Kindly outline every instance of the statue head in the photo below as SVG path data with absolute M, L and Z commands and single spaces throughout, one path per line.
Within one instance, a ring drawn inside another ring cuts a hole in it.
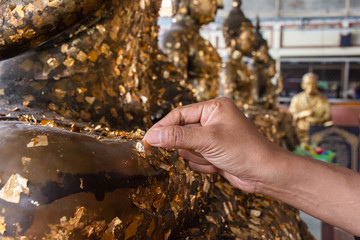
M 223 27 L 223 32 L 225 40 L 226 46 L 232 50 L 232 51 L 236 50 L 240 51 L 244 55 L 250 56 L 253 46 L 254 36 L 253 31 L 253 27 L 251 21 L 245 17 L 243 13 L 240 8 L 241 6 L 241 0 L 237 0 L 233 2 L 233 8 L 229 14 L 229 15 L 225 21 Z
M 260 32 L 260 21 L 258 16 L 256 19 L 256 25 L 254 35 L 253 50 L 252 54 L 254 58 L 258 61 L 265 63 L 269 61 L 269 52 L 268 54 L 269 49 L 267 41 L 263 38 L 261 33 Z
M 318 77 L 316 74 L 312 73 L 308 73 L 303 76 L 301 86 L 304 91 L 308 94 L 314 94 L 318 93 L 317 83 Z
M 208 24 L 214 20 L 218 9 L 223 8 L 223 4 L 222 0 L 172 0 L 173 16 L 182 16 L 180 17 L 188 16 L 198 25 Z

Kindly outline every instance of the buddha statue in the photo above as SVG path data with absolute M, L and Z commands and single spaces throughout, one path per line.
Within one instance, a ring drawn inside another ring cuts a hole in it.
M 308 73 L 303 76 L 302 80 L 301 87 L 304 91 L 295 95 L 292 99 L 290 104 L 289 111 L 293 116 L 293 118 L 296 124 L 296 130 L 298 137 L 302 143 L 308 143 L 309 139 L 309 130 L 311 125 L 327 126 L 331 125 L 331 116 L 330 105 L 328 101 L 327 97 L 320 93 L 317 87 L 318 76 L 313 73 Z
M 23 1 L 10 0 L 1 3 L 3 20 L 0 26 L 0 132 L 1 136 L 0 147 L 0 239 L 104 239 L 235 239 L 239 238 L 268 239 L 284 238 L 301 239 L 313 239 L 295 209 L 276 200 L 260 195 L 243 193 L 221 178 L 191 171 L 185 161 L 171 149 L 149 148 L 141 142 L 145 129 L 172 108 L 195 101 L 190 91 L 179 84 L 181 78 L 162 52 L 157 49 L 157 17 L 161 1 L 125 1 L 108 0 L 104 1 L 84 0 L 39 2 L 31 0 Z
M 200 30 L 201 26 L 209 23 L 214 20 L 218 8 L 223 8 L 222 0 L 205 0 L 201 1 L 195 0 L 172 0 L 173 12 L 173 18 L 171 27 L 163 36 L 160 46 L 163 51 L 168 55 L 168 59 L 172 62 L 183 77 L 181 85 L 186 86 L 193 91 L 198 101 L 205 101 L 217 97 L 219 93 L 219 77 L 221 70 L 221 59 L 215 48 L 206 40 L 200 34 Z
M 229 14 L 223 25 L 223 32 L 228 53 L 228 58 L 225 64 L 225 68 L 223 71 L 221 79 L 221 95 L 228 97 L 235 101 L 239 107 L 253 103 L 253 99 L 251 94 L 254 82 L 254 77 L 248 67 L 243 61 L 243 56 L 250 56 L 252 51 L 254 36 L 252 23 L 244 15 L 240 8 L 241 6 L 241 0 L 235 0 L 233 3 L 233 8 Z
M 191 92 L 179 85 L 178 76 L 164 54 L 157 49 L 157 14 L 161 1 L 106 1 L 78 0 L 62 2 L 8 1 L 1 3 L 2 16 L 6 19 L 1 24 L 0 73 L 0 130 L 2 138 L 0 145 L 1 158 L 0 177 L 0 238 L 12 239 L 24 237 L 30 239 L 128 239 L 134 236 L 138 239 L 163 239 L 181 229 L 182 222 L 193 218 L 199 210 L 200 201 L 211 188 L 212 177 L 193 173 L 175 153 L 163 150 L 152 150 L 148 156 L 140 142 L 144 133 L 137 128 L 145 129 L 175 106 L 196 102 Z
M 264 104 L 267 99 L 267 94 L 270 89 L 268 88 L 270 85 L 270 80 L 273 76 L 269 75 L 272 74 L 271 69 L 270 61 L 269 48 L 266 40 L 262 36 L 260 32 L 260 22 L 259 17 L 257 17 L 255 30 L 254 33 L 254 39 L 253 46 L 252 55 L 250 63 L 250 69 L 254 77 L 253 83 L 253 87 L 251 93 L 254 103 L 259 104 Z

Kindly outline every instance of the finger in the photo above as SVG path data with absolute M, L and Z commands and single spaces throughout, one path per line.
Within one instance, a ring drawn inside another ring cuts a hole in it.
M 215 166 L 211 165 L 203 165 L 192 162 L 189 162 L 189 165 L 192 170 L 195 171 L 207 174 L 213 174 L 218 172 L 218 170 Z
M 178 125 L 182 126 L 183 125 L 197 123 L 201 123 L 201 125 L 206 122 L 210 115 L 218 106 L 221 100 L 219 99 L 214 99 L 209 101 L 188 105 L 181 107 L 177 108 L 171 112 L 153 126 L 152 128 L 156 128 L 161 127 Z
M 201 127 L 201 124 L 199 123 L 194 123 L 190 124 L 182 125 L 185 127 Z
M 202 127 L 194 127 L 172 126 L 163 127 L 151 129 L 147 132 L 144 138 L 150 145 L 158 147 L 162 147 L 180 149 L 191 149 L 196 151 L 204 146 L 208 141 L 207 137 L 206 137 L 209 133 Z
M 205 165 L 212 165 L 211 163 L 204 158 L 199 156 L 195 155 L 189 151 L 187 150 L 179 150 L 179 152 L 180 156 L 187 160 L 198 164 Z

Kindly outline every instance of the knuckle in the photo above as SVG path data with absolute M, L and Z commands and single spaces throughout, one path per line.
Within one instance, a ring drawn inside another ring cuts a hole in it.
M 177 108 L 173 110 L 173 123 L 179 124 L 181 126 L 185 124 L 185 122 L 183 116 L 181 112 L 181 108 Z
M 184 133 L 182 129 L 183 128 L 174 127 L 169 129 L 168 130 L 166 133 L 166 139 L 168 139 L 168 141 L 172 143 L 175 147 L 180 146 L 183 142 L 184 137 Z

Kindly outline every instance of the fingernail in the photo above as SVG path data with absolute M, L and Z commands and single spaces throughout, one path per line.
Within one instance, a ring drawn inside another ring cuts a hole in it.
M 145 135 L 144 139 L 151 145 L 155 146 L 161 143 L 161 133 L 160 129 L 155 129 L 157 128 L 153 129 L 152 129 L 148 131 Z

